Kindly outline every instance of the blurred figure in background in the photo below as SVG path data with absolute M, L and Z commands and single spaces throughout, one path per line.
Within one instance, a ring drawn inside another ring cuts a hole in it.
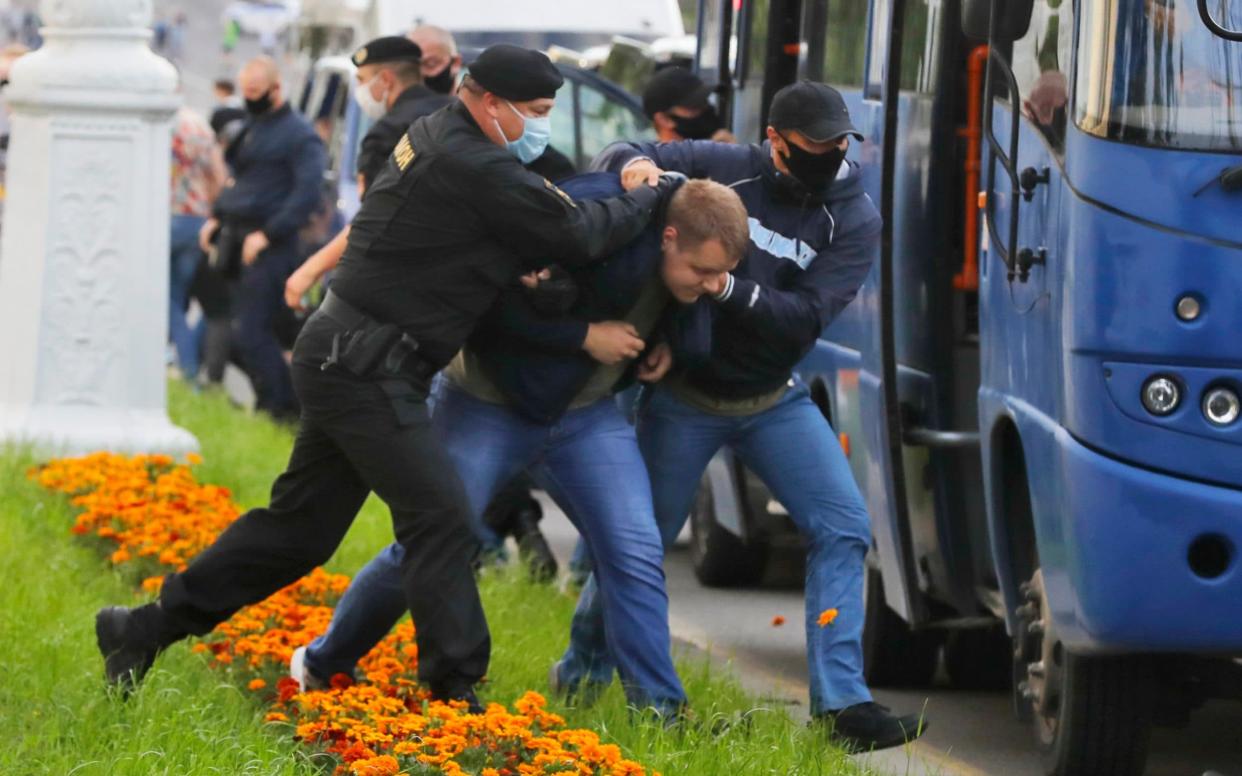
M 452 34 L 443 28 L 432 25 L 421 25 L 410 32 L 409 37 L 423 51 L 420 66 L 423 82 L 428 89 L 441 94 L 451 94 L 455 91 L 457 80 L 462 64 L 462 59 Z
M 191 286 L 206 256 L 198 242 L 199 231 L 211 213 L 212 205 L 225 183 L 227 176 L 221 151 L 211 128 L 203 117 L 188 107 L 182 106 L 176 115 L 172 142 L 171 189 L 170 283 L 169 334 L 176 350 L 177 365 L 184 379 L 193 383 L 198 377 L 205 319 L 190 325 L 186 315 Z
M 737 139 L 726 129 L 714 106 L 707 100 L 712 90 L 688 69 L 674 66 L 661 69 L 649 81 L 642 95 L 643 111 L 652 122 L 659 142 L 672 142 L 680 140 L 711 140 L 734 143 Z
M 319 192 L 326 164 L 324 146 L 308 122 L 292 110 L 285 97 L 278 67 L 269 57 L 257 57 L 246 64 L 238 80 L 250 119 L 225 155 L 234 177 L 216 201 L 213 214 L 200 231 L 200 245 L 207 251 L 215 243 L 215 269 L 236 284 L 233 309 L 233 343 L 256 392 L 258 408 L 279 419 L 295 419 L 298 412 L 287 363 L 276 331 L 285 281 L 298 263 L 298 231 L 305 225 L 320 202 Z
M 6 188 L 7 156 L 10 132 L 9 109 L 5 101 L 3 89 L 8 83 L 9 73 L 13 63 L 20 57 L 29 52 L 29 48 L 19 42 L 6 46 L 0 53 L 0 216 L 3 211 L 3 203 L 7 193 Z

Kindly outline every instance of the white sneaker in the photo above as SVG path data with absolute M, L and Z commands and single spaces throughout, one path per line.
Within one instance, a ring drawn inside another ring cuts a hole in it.
M 306 667 L 305 660 L 306 646 L 296 648 L 291 657 L 289 667 L 289 674 L 297 683 L 301 692 L 324 689 L 328 684 L 315 675 Z

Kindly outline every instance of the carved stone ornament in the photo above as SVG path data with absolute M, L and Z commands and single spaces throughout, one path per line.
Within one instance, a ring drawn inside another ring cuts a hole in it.
M 179 103 L 174 67 L 149 49 L 152 0 L 42 0 L 44 46 L 14 62 L 5 96 L 11 115 L 4 221 L 0 234 L 0 331 L 5 332 L 0 369 L 0 443 L 16 441 L 46 455 L 106 450 L 181 453 L 198 446 L 192 435 L 170 423 L 166 410 L 166 354 L 168 315 L 170 145 L 173 115 Z
M 152 17 L 152 0 L 46 0 L 41 5 L 43 18 L 48 27 L 81 28 L 145 28 L 150 25 Z

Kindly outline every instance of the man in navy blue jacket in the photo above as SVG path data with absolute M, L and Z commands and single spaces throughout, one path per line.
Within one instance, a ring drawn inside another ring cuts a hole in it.
M 600 263 L 572 272 L 577 296 L 549 309 L 547 298 L 514 289 L 503 295 L 447 370 L 431 420 L 465 486 L 478 534 L 489 544 L 481 517 L 494 492 L 526 467 L 579 527 L 599 576 L 600 614 L 608 624 L 606 639 L 632 705 L 674 715 L 685 703 L 685 694 L 671 662 L 661 538 L 652 511 L 651 491 L 635 433 L 611 395 L 634 376 L 645 381 L 659 380 L 670 368 L 672 346 L 657 337 L 684 327 L 690 336 L 701 296 L 720 292 L 748 244 L 746 213 L 740 198 L 726 187 L 706 180 L 684 184 L 671 198 L 666 215 L 620 251 Z M 402 546 L 393 543 L 361 570 L 336 608 L 329 632 L 292 656 L 291 673 L 303 686 L 320 686 L 337 673 L 351 673 L 356 662 L 388 632 L 406 609 L 401 576 Z M 622 192 L 617 174 L 597 174 L 567 179 L 560 186 L 576 200 L 607 198 Z M 701 341 L 683 340 L 677 350 L 707 349 Z
M 233 173 L 233 183 L 221 192 L 212 215 L 199 234 L 204 251 L 214 239 L 221 257 L 229 256 L 231 266 L 216 268 L 228 276 L 239 276 L 233 302 L 234 340 L 242 364 L 256 389 L 258 407 L 277 417 L 295 418 L 297 410 L 290 374 L 275 327 L 282 308 L 284 282 L 297 266 L 298 233 L 318 206 L 326 159 L 324 147 L 311 125 L 291 108 L 283 93 L 279 72 L 271 58 L 258 57 L 245 65 L 239 79 L 250 121 L 225 154 Z
M 745 146 L 693 141 L 659 144 L 616 144 L 603 151 L 593 166 L 621 173 L 627 187 L 665 169 L 726 184 L 741 196 L 748 212 L 750 242 L 745 260 L 729 277 L 711 309 L 711 357 L 698 363 L 688 359 L 656 389 L 639 414 L 639 438 L 652 483 L 656 517 L 667 547 L 681 531 L 706 464 L 726 444 L 765 482 L 807 539 L 806 612 L 812 715 L 831 721 L 837 738 L 862 750 L 898 745 L 919 735 L 923 724 L 914 716 L 897 717 L 873 702 L 863 676 L 861 641 L 863 561 L 872 539 L 867 512 L 836 436 L 792 371 L 813 346 L 820 333 L 853 298 L 869 272 L 881 227 L 880 216 L 862 188 L 857 167 L 843 162 L 850 135 L 861 139 L 838 92 L 825 85 L 805 81 L 783 88 L 772 100 L 766 144 Z M 605 649 L 594 585 L 588 581 L 576 612 L 570 648 L 554 670 L 555 683 L 565 688 L 611 678 L 611 662 Z M 820 613 L 833 608 L 840 613 L 832 625 L 820 626 Z

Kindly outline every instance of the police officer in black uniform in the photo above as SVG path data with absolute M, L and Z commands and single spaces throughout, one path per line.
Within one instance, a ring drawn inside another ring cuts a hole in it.
M 414 121 L 452 103 L 452 96 L 433 91 L 423 84 L 420 63 L 422 53 L 419 46 L 407 38 L 399 36 L 386 36 L 368 42 L 352 55 L 351 60 L 356 67 L 355 99 L 363 113 L 375 121 L 361 142 L 357 160 L 357 171 L 366 188 L 373 182 L 402 135 Z
M 430 378 L 456 354 L 481 316 L 516 276 L 553 260 L 570 266 L 606 256 L 639 234 L 674 183 L 667 179 L 612 199 L 575 203 L 552 183 L 522 168 L 546 146 L 548 117 L 563 78 L 544 54 L 499 44 L 481 54 L 466 79 L 458 102 L 415 123 L 398 142 L 359 210 L 332 291 L 301 332 L 294 350 L 293 379 L 303 410 L 289 465 L 273 485 L 270 506 L 247 511 L 183 571 L 166 577 L 158 602 L 135 608 L 107 607 L 96 615 L 96 633 L 108 680 L 127 688 L 143 676 L 161 650 L 190 634 L 204 634 L 243 606 L 262 600 L 329 559 L 371 490 L 390 506 L 397 540 L 406 548 L 405 589 L 417 630 L 420 678 L 438 699 L 463 699 L 478 707 L 472 687 L 487 670 L 491 642 L 470 564 L 477 549 L 461 484 L 430 427 L 425 399 Z

